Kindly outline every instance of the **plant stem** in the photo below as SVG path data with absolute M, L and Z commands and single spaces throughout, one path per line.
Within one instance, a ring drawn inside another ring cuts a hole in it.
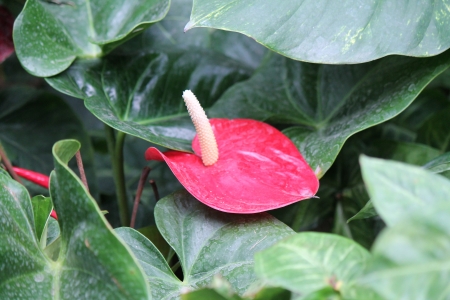
M 20 183 L 22 183 L 21 179 L 19 177 L 14 170 L 12 166 L 12 165 L 3 149 L 2 145 L 0 143 L 0 161 L 2 161 L 6 168 L 6 169 L 14 179 Z
M 116 195 L 118 202 L 121 224 L 124 226 L 130 224 L 130 220 L 129 216 L 127 195 L 126 188 L 124 171 L 123 158 L 123 147 L 126 134 L 122 132 L 117 132 L 117 137 L 114 136 L 114 129 L 106 125 L 105 124 L 105 129 L 107 138 L 108 148 L 111 155 L 112 161 L 113 173 L 116 190 Z
M 150 180 L 149 183 L 150 183 L 153 190 L 153 191 L 155 198 L 155 202 L 159 201 L 160 198 L 157 186 L 155 181 L 154 180 Z
M 84 169 L 81 154 L 79 150 L 76 153 L 76 160 L 78 168 L 80 175 L 80 177 L 88 192 L 89 192 L 89 189 L 87 180 Z
M 131 229 L 135 227 L 135 224 L 136 216 L 140 200 L 144 186 L 146 180 L 151 169 L 147 166 L 143 168 L 136 193 L 133 209 L 132 214 L 130 225 Z

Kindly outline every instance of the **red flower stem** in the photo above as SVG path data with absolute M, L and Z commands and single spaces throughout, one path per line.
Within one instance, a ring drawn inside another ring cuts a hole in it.
M 130 227 L 133 228 L 135 227 L 135 224 L 137 212 L 140 200 L 145 183 L 146 180 L 151 170 L 149 167 L 144 167 L 142 171 L 135 197 L 133 209 L 131 218 Z
M 79 150 L 76 153 L 76 160 L 81 179 L 88 192 L 89 192 L 89 189 L 85 173 L 82 160 L 81 154 Z
M 17 167 L 13 167 L 13 169 L 17 175 L 30 181 L 38 185 L 47 189 L 49 188 L 49 177 L 43 174 L 29 170 Z
M 156 202 L 159 201 L 160 198 L 157 186 L 155 181 L 153 179 L 148 182 L 150 183 L 153 190 L 154 196 L 155 196 L 155 200 Z
M 125 225 L 130 224 L 130 220 L 128 207 L 128 203 L 124 171 L 123 147 L 126 134 L 122 132 L 117 132 L 117 136 L 116 138 L 114 129 L 107 125 L 105 125 L 106 137 L 107 138 L 108 150 L 111 156 L 112 160 L 113 173 L 116 190 L 116 195 L 118 202 L 119 211 L 121 223 L 124 227 Z
M 6 169 L 13 178 L 20 183 L 22 183 L 21 179 L 19 177 L 16 173 L 11 163 L 3 149 L 0 143 L 0 159 L 3 163 Z

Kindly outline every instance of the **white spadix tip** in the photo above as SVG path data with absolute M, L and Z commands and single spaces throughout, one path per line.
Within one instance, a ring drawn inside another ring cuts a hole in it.
M 206 115 L 204 111 L 196 97 L 190 90 L 185 90 L 182 96 L 197 133 L 199 141 L 201 152 L 201 156 L 204 166 L 210 166 L 216 163 L 219 157 L 218 147 L 212 128 Z

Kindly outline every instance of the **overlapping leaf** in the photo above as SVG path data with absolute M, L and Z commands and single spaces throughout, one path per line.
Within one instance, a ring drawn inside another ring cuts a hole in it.
M 101 1 L 97 0 L 74 0 L 61 3 L 57 2 L 34 0 L 28 0 L 23 10 L 16 20 L 14 27 L 14 40 L 17 54 L 22 64 L 27 71 L 36 76 L 51 76 L 59 73 L 68 68 L 77 57 L 86 58 L 99 57 L 127 39 L 139 33 L 153 23 L 162 19 L 168 11 L 169 5 L 169 0 L 136 1 L 118 0 Z
M 353 241 L 336 235 L 309 232 L 297 234 L 283 240 L 271 247 L 255 255 L 255 269 L 258 276 L 270 284 L 286 288 L 304 297 L 320 291 L 323 297 L 324 290 L 328 290 L 328 296 L 341 294 L 344 299 L 351 291 L 353 283 L 365 270 L 370 256 L 369 252 Z
M 296 62 L 274 54 L 248 81 L 237 84 L 228 90 L 210 110 L 210 116 L 232 118 L 241 117 L 272 121 L 272 122 L 299 125 L 283 130 L 285 134 L 292 139 L 313 169 L 322 176 L 332 164 L 347 138 L 357 132 L 385 121 L 397 115 L 409 105 L 426 85 L 450 65 L 450 52 L 446 52 L 441 55 L 426 59 L 391 57 L 375 62 L 357 65 L 337 66 L 311 64 Z
M 449 27 L 450 21 L 450 9 L 446 0 L 413 2 L 405 0 L 391 1 L 372 0 L 363 2 L 353 1 L 301 1 L 239 0 L 213 1 L 205 0 L 194 0 L 191 18 L 184 30 L 196 27 L 209 27 L 242 33 L 253 38 L 273 51 L 297 60 L 321 63 L 357 63 L 369 61 L 391 54 L 401 54 L 411 56 L 429 56 L 438 54 L 450 47 Z
M 177 299 L 180 293 L 209 285 L 214 275 L 219 273 L 228 281 L 237 293 L 242 294 L 256 279 L 253 270 L 253 254 L 273 244 L 280 239 L 294 233 L 291 229 L 266 213 L 250 215 L 236 215 L 223 213 L 212 209 L 200 203 L 186 192 L 182 191 L 167 197 L 159 201 L 155 209 L 155 217 L 157 225 L 161 233 L 178 255 L 183 272 L 183 281 L 179 280 L 173 273 L 163 257 L 152 243 L 138 232 L 128 228 L 117 229 L 118 234 L 130 247 L 141 264 L 149 280 L 154 298 L 159 299 Z
M 81 182 L 68 167 L 67 163 L 81 146 L 75 141 L 62 141 L 54 146 L 55 170 L 51 176 L 51 195 L 60 218 L 61 232 L 61 245 L 58 262 L 52 260 L 39 247 L 34 226 L 34 219 L 30 198 L 24 187 L 10 178 L 5 172 L 0 170 L 0 215 L 2 219 L 0 253 L 3 271 L 0 275 L 0 299 L 60 299 L 87 298 L 149 299 L 149 289 L 142 272 L 126 246 L 121 243 L 107 225 L 95 202 L 89 195 Z
M 382 218 L 389 226 L 393 226 L 414 213 L 425 211 L 437 205 L 449 203 L 450 187 L 450 181 L 442 176 L 434 174 L 421 168 L 407 165 L 403 163 L 393 162 L 373 158 L 361 157 L 360 161 L 361 163 L 363 177 L 369 194 L 375 208 Z

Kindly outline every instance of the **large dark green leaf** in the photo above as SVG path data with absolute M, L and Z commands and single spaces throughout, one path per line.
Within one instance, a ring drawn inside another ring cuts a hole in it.
M 351 290 L 353 282 L 364 272 L 370 257 L 369 252 L 353 241 L 336 235 L 321 233 L 307 232 L 309 233 L 300 233 L 285 239 L 265 250 L 255 255 L 255 270 L 259 277 L 271 284 L 286 288 L 303 296 L 326 289 L 330 289 L 341 293 L 344 299 Z
M 389 1 L 373 0 L 361 2 L 355 1 L 311 1 L 301 0 L 297 1 L 243 0 L 228 0 L 222 1 L 194 0 L 191 18 L 184 30 L 196 27 L 209 27 L 239 32 L 249 36 L 276 52 L 294 59 L 319 63 L 358 63 L 373 60 L 391 54 L 399 54 L 411 56 L 429 56 L 438 54 L 450 47 L 449 27 L 450 21 L 450 9 L 446 0 L 413 2 L 405 0 Z
M 204 107 L 210 107 L 222 94 L 227 88 L 236 82 L 248 77 L 251 69 L 234 60 L 216 52 L 197 49 L 196 51 L 164 53 L 147 51 L 125 55 L 109 56 L 100 61 L 80 62 L 74 64 L 71 68 L 61 75 L 48 79 L 49 83 L 55 88 L 72 96 L 84 99 L 86 107 L 102 121 L 116 129 L 168 148 L 186 151 L 191 151 L 191 144 L 195 131 L 188 114 L 181 96 L 185 89 L 192 89 Z
M 51 260 L 40 248 L 35 234 L 33 213 L 30 198 L 24 187 L 11 179 L 4 172 L 0 170 L 0 215 L 2 219 L 0 253 L 0 259 L 3 270 L 0 274 L 0 299 L 9 299 L 145 299 L 149 299 L 149 289 L 142 271 L 126 246 L 121 243 L 107 224 L 95 202 L 89 195 L 81 182 L 67 166 L 68 161 L 81 146 L 78 142 L 70 140 L 57 143 L 54 148 L 55 170 L 52 174 L 50 184 L 52 199 L 58 214 L 61 227 L 61 245 L 58 262 Z
M 448 283 L 450 279 L 450 207 L 447 203 L 442 206 L 434 206 L 434 210 L 421 211 L 405 220 L 384 231 L 377 240 L 373 249 L 373 260 L 367 273 L 358 280 L 358 285 L 369 287 L 385 299 L 450 299 L 450 291 Z
M 67 104 L 60 98 L 52 94 L 22 87 L 0 91 L 0 142 L 14 165 L 49 175 L 53 167 L 53 159 L 51 152 L 53 144 L 59 140 L 70 138 L 77 139 L 82 145 L 81 152 L 91 194 L 96 196 L 97 190 L 93 154 L 91 143 L 82 123 Z
M 77 57 L 82 58 L 98 57 L 106 53 L 119 44 L 142 31 L 153 23 L 162 19 L 168 11 L 170 1 L 166 0 L 139 1 L 135 0 L 110 0 L 106 1 L 94 0 L 75 0 L 59 3 L 50 1 L 28 0 L 23 10 L 16 20 L 13 31 L 16 52 L 22 64 L 27 71 L 36 76 L 50 76 L 60 73 L 70 66 Z
M 447 203 L 450 196 L 450 181 L 442 176 L 434 174 L 420 167 L 412 166 L 402 163 L 367 157 L 363 156 L 360 160 L 364 181 L 374 206 L 377 211 L 387 225 L 392 226 L 414 213 L 425 211 L 440 203 Z
M 129 228 L 121 228 L 116 231 L 130 247 L 140 262 L 148 278 L 155 299 L 177 299 L 181 292 L 208 286 L 215 275 L 219 273 L 228 281 L 236 292 L 241 295 L 256 279 L 253 270 L 253 255 L 257 252 L 268 247 L 280 239 L 294 233 L 291 229 L 266 213 L 251 215 L 240 215 L 223 213 L 210 208 L 202 204 L 186 192 L 182 191 L 160 200 L 155 207 L 155 217 L 157 225 L 161 233 L 177 254 L 183 271 L 183 281 L 179 280 L 172 272 L 164 258 L 152 243 L 141 234 Z
M 239 117 L 266 120 L 273 122 L 299 125 L 283 130 L 285 134 L 292 139 L 313 169 L 321 177 L 332 164 L 347 138 L 357 132 L 385 121 L 397 115 L 409 105 L 426 85 L 450 65 L 450 52 L 446 52 L 439 56 L 425 59 L 398 57 L 390 57 L 375 62 L 357 65 L 336 66 L 311 64 L 296 62 L 273 54 L 250 80 L 235 85 L 226 92 L 210 111 L 211 116 L 234 118 Z

